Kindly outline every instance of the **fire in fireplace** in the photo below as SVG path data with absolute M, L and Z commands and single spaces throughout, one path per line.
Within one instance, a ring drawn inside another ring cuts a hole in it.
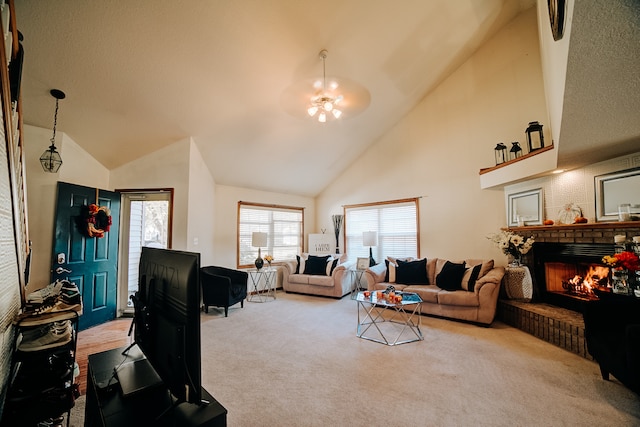
M 572 278 L 562 282 L 562 285 L 568 294 L 583 297 L 590 299 L 597 299 L 594 288 L 606 288 L 610 286 L 608 282 L 609 268 L 601 266 L 595 266 L 591 265 L 584 277 L 580 275 L 576 275 Z
M 536 288 L 533 297 L 540 301 L 581 312 L 584 303 L 598 298 L 593 289 L 608 287 L 609 268 L 602 263 L 602 257 L 613 252 L 613 245 L 603 244 L 547 243 L 535 243 L 534 248 L 534 265 Z
M 548 262 L 544 264 L 545 268 L 545 284 L 547 292 L 566 294 L 573 296 L 589 299 L 595 299 L 597 298 L 593 289 L 596 287 L 605 288 L 608 286 L 609 267 L 591 264 L 559 262 Z

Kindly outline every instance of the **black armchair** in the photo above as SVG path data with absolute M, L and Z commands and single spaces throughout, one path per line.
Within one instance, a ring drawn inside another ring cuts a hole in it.
M 588 350 L 599 365 L 603 379 L 609 380 L 609 373 L 629 388 L 640 395 L 640 301 L 631 296 L 624 296 L 613 294 L 605 294 L 597 301 L 587 303 L 584 310 L 585 334 Z
M 236 303 L 240 302 L 242 307 L 247 294 L 248 273 L 241 271 L 215 266 L 207 266 L 201 268 L 201 280 L 203 307 L 206 314 L 209 306 L 224 307 L 225 317 L 228 317 L 228 308 Z

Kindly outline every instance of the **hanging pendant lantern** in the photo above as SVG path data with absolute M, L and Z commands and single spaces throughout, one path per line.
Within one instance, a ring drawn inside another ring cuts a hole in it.
M 58 103 L 60 99 L 64 99 L 66 97 L 65 93 L 57 89 L 53 89 L 49 92 L 56 100 L 56 105 L 54 117 L 53 135 L 50 141 L 52 143 L 49 147 L 40 157 L 40 162 L 45 172 L 52 173 L 57 173 L 63 163 L 60 155 L 55 146 L 55 140 L 57 123 L 58 107 Z

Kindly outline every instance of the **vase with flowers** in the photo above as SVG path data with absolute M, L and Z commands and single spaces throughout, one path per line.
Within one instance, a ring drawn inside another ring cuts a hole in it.
M 265 255 L 264 257 L 264 261 L 266 261 L 268 265 L 269 269 L 271 266 L 272 262 L 274 259 L 272 255 Z
M 525 239 L 524 237 L 512 232 L 503 230 L 499 233 L 495 233 L 487 237 L 499 247 L 503 253 L 508 256 L 510 267 L 517 267 L 522 265 L 521 260 L 522 256 L 530 251 L 536 241 L 531 237 Z
M 607 255 L 602 258 L 602 262 L 606 265 L 610 267 L 611 277 L 611 283 L 612 291 L 617 294 L 631 295 L 638 284 L 635 280 L 637 271 L 640 270 L 640 259 L 637 254 L 630 251 L 625 251 L 612 255 Z

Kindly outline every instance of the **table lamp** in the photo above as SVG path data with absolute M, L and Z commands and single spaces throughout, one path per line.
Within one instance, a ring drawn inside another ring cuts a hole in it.
M 261 246 L 267 246 L 267 233 L 263 232 L 252 232 L 252 247 L 258 247 L 258 256 L 255 261 L 255 267 L 259 270 L 263 267 L 264 261 L 261 256 Z
M 363 234 L 363 246 L 369 246 L 370 251 L 369 260 L 369 267 L 376 265 L 375 261 L 372 254 L 372 247 L 377 245 L 377 231 L 364 231 Z

